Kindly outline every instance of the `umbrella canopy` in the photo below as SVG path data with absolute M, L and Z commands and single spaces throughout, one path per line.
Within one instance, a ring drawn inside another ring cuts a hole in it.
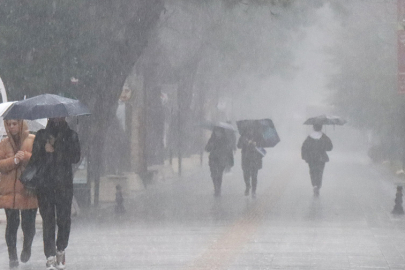
M 323 125 L 344 125 L 347 121 L 341 118 L 336 116 L 320 115 L 321 116 L 314 117 L 307 119 L 304 123 L 304 125 L 316 125 L 314 124 Z
M 280 139 L 277 132 L 272 120 L 270 119 L 257 119 L 255 120 L 243 120 L 237 121 L 237 125 L 239 132 L 242 136 L 246 134 L 251 131 L 261 139 L 257 142 L 257 146 L 262 148 L 273 147 L 280 142 Z
M 233 125 L 225 122 L 216 122 L 216 123 L 208 121 L 206 121 L 198 125 L 199 126 L 206 129 L 211 130 L 213 130 L 214 127 L 219 127 L 228 130 L 236 132 L 236 130 Z
M 39 119 L 35 120 L 32 120 L 34 121 L 28 120 L 27 123 L 29 131 L 34 132 L 35 132 L 41 129 L 45 128 L 45 127 L 47 123 L 47 119 Z M 2 115 L 9 107 L 15 103 L 15 101 L 11 102 L 0 103 L 0 115 Z M 3 119 L 1 116 L 0 118 L 0 135 L 1 137 L 6 136 L 6 131 L 3 123 Z
M 6 102 L 4 103 L 0 103 L 0 115 L 2 115 L 11 105 L 15 103 L 16 102 Z
M 85 115 L 91 114 L 89 110 L 86 105 L 81 102 L 77 100 L 67 98 L 56 95 L 50 94 L 44 94 L 42 95 L 36 96 L 28 99 L 16 102 L 5 111 L 2 116 L 5 119 L 26 119 L 31 120 L 45 118 L 54 118 L 74 116 Z

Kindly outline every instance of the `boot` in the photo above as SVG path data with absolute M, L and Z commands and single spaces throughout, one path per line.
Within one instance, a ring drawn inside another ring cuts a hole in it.
M 17 251 L 16 247 L 8 247 L 9 261 L 9 266 L 10 268 L 14 268 L 18 267 L 19 263 L 18 258 Z
M 320 196 L 319 195 L 319 187 L 318 186 L 314 186 L 313 189 L 315 198 L 316 197 Z
M 31 256 L 31 247 L 27 247 L 29 248 L 23 248 L 23 249 L 21 253 L 20 258 L 21 262 L 25 263 L 28 262 Z
M 25 263 L 28 262 L 31 256 L 31 248 L 33 240 L 34 235 L 33 234 L 31 238 L 28 234 L 24 235 L 23 249 L 21 253 L 20 258 L 21 262 Z

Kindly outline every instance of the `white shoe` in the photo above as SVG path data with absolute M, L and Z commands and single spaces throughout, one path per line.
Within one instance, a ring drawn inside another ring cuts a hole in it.
M 56 269 L 61 270 L 65 269 L 65 251 L 57 251 L 56 256 Z
M 55 256 L 51 256 L 47 258 L 46 267 L 47 270 L 56 270 L 56 261 Z

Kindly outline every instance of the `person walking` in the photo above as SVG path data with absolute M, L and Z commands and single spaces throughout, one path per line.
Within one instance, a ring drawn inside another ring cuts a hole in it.
M 44 176 L 37 185 L 36 191 L 38 199 L 39 209 L 43 222 L 43 232 L 44 252 L 47 259 L 46 265 L 47 269 L 65 269 L 65 250 L 68 245 L 71 223 L 71 208 L 73 196 L 73 179 L 72 164 L 78 163 L 80 159 L 80 146 L 77 132 L 70 129 L 64 118 L 50 118 L 45 129 L 39 130 L 33 143 L 32 160 L 33 164 L 40 164 L 45 166 Z M 55 235 L 56 225 L 58 227 L 56 242 Z M 55 214 L 56 216 L 56 224 L 55 223 Z
M 38 204 L 35 196 L 28 193 L 19 179 L 31 156 L 33 143 L 35 136 L 29 133 L 26 122 L 22 120 L 5 120 L 4 124 L 7 136 L 0 144 L 0 170 L 1 174 L 0 187 L 0 207 L 5 209 L 7 223 L 5 236 L 8 249 L 9 261 L 9 267 L 14 268 L 18 266 L 19 262 L 17 252 L 17 233 L 20 223 L 20 215 L 21 217 L 21 225 L 23 233 L 23 246 L 20 258 L 21 262 L 25 263 L 31 258 L 31 248 L 35 232 L 35 222 Z
M 238 141 L 237 146 L 241 150 L 242 158 L 242 167 L 244 179 L 246 187 L 245 192 L 245 196 L 249 196 L 251 191 L 252 198 L 256 198 L 256 193 L 258 177 L 258 172 L 262 167 L 262 161 L 263 155 L 258 151 L 257 144 L 259 140 L 259 136 L 253 130 L 249 129 L 248 131 L 242 134 Z
M 213 130 L 212 134 L 205 148 L 205 151 L 209 152 L 209 165 L 212 179 L 214 186 L 214 196 L 217 197 L 221 196 L 221 189 L 223 173 L 226 168 L 231 168 L 234 164 L 232 140 L 228 137 L 224 128 L 219 127 L 215 126 Z
M 301 152 L 302 159 L 308 162 L 311 181 L 313 187 L 314 195 L 318 197 L 320 189 L 322 186 L 322 180 L 325 163 L 329 161 L 329 158 L 326 152 L 333 150 L 333 145 L 329 137 L 322 132 L 322 125 L 316 123 L 313 127 L 314 131 L 306 138 L 302 145 Z

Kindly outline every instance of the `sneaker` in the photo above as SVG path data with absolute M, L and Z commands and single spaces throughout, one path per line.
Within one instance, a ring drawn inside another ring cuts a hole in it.
M 21 262 L 25 263 L 28 262 L 31 256 L 31 248 L 26 248 L 28 249 L 23 249 L 21 253 L 20 258 Z
M 57 251 L 56 256 L 56 269 L 61 270 L 61 269 L 65 269 L 65 251 Z
M 56 270 L 56 261 L 55 256 L 51 256 L 47 258 L 46 267 L 47 270 Z
M 252 198 L 255 199 L 256 199 L 256 192 L 252 192 Z
M 249 196 L 250 190 L 251 189 L 247 187 L 245 190 L 244 196 L 245 194 L 245 196 Z
M 10 269 L 17 268 L 19 265 L 19 261 L 17 260 L 10 260 L 9 263 L 9 267 Z

